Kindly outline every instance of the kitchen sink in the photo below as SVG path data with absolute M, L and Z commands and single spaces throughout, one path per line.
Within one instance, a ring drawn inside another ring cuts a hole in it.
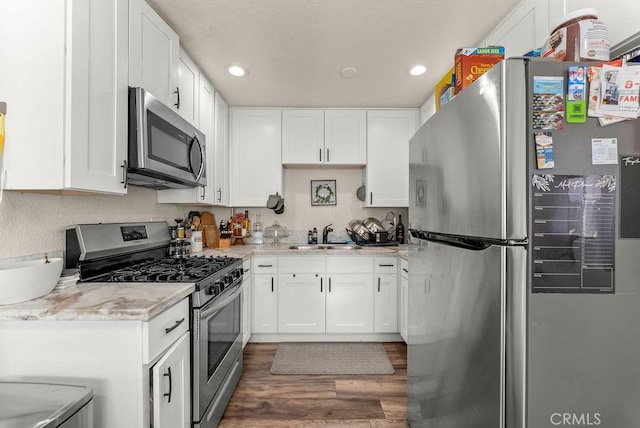
M 305 250 L 309 251 L 318 250 L 354 250 L 358 248 L 356 245 L 346 244 L 319 244 L 317 245 L 291 245 L 287 248 L 294 250 Z

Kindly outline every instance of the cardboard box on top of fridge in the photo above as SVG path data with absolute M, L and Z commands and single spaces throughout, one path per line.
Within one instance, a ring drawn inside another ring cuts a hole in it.
M 435 88 L 435 95 L 436 111 L 440 109 L 441 105 L 441 98 L 447 91 L 451 87 L 455 87 L 455 65 L 444 75 L 440 81 L 436 83 Z
M 455 87 L 453 86 L 447 89 L 440 98 L 439 102 L 441 107 L 445 105 L 452 100 L 455 95 Z
M 486 72 L 497 63 L 504 59 L 505 52 L 505 48 L 501 46 L 489 46 L 487 47 L 463 48 L 458 49 L 455 55 L 455 94 L 459 93 L 479 77 Z

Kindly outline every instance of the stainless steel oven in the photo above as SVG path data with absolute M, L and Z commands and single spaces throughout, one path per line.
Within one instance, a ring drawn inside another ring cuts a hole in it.
M 242 276 L 237 276 L 231 284 L 226 285 L 224 291 L 201 308 L 194 307 L 193 316 L 193 410 L 194 427 L 216 427 L 237 384 L 242 372 L 242 313 L 241 304 Z
M 241 258 L 205 256 L 180 256 L 170 257 L 170 240 L 167 222 L 144 222 L 140 223 L 109 223 L 78 225 L 67 230 L 66 255 L 67 267 L 79 267 L 81 281 L 118 282 L 181 282 L 194 283 L 195 289 L 191 296 L 191 306 L 192 414 L 193 427 L 217 427 L 242 373 L 242 312 L 241 297 L 243 270 Z

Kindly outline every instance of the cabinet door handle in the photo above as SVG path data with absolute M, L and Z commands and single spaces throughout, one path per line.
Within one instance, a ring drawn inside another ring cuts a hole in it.
M 274 265 L 270 264 L 258 264 L 258 267 L 271 267 Z
M 381 286 L 381 279 L 382 278 L 378 277 L 378 290 L 376 291 L 380 292 Z
M 331 292 L 331 278 L 329 278 L 329 292 Z
M 323 291 L 323 278 L 320 278 L 320 290 L 322 294 Z
M 322 162 L 322 148 L 320 148 L 319 151 L 319 161 Z
M 272 276 L 271 281 L 271 292 L 274 292 L 274 279 Z
M 202 190 L 202 195 L 201 199 L 204 201 L 205 200 L 206 190 L 206 186 L 201 186 Z
M 170 403 L 172 394 L 172 380 L 171 367 L 167 367 L 168 373 L 164 373 L 163 376 L 168 376 L 169 380 L 169 391 L 168 393 L 164 393 L 163 396 L 168 397 L 168 403 Z
M 179 87 L 176 87 L 176 91 L 174 93 L 178 94 L 177 95 L 177 102 L 173 105 L 175 105 L 177 109 L 180 109 L 180 98 Z
M 402 268 L 403 271 L 407 273 L 408 273 L 408 269 L 404 268 Z
M 168 334 L 170 333 L 183 323 L 185 320 L 184 316 L 183 318 L 175 322 L 176 323 L 172 326 L 167 328 L 165 328 L 165 333 Z
M 330 153 L 328 147 L 326 150 L 326 162 L 329 162 L 330 160 Z
M 243 273 L 246 274 L 250 272 L 250 268 L 245 268 L 247 269 L 244 269 Z
M 373 199 L 372 192 L 370 192 L 370 204 L 374 203 L 373 202 Z
M 217 189 L 218 195 L 218 202 L 221 202 L 221 195 L 222 193 L 221 188 L 219 188 Z
M 128 183 L 128 178 L 127 174 L 128 166 L 127 160 L 124 160 L 122 165 L 121 166 L 123 172 L 122 173 L 122 179 L 121 184 L 125 185 L 123 186 L 126 190 Z

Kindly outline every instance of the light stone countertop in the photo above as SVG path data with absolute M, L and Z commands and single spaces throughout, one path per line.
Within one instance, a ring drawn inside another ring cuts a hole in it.
M 59 290 L 54 290 L 47 295 L 37 299 L 10 305 L 0 305 L 0 320 L 64 320 L 87 321 L 132 320 L 148 321 L 178 303 L 194 291 L 194 283 L 79 283 L 73 286 Z
M 294 244 L 286 243 L 275 246 L 270 244 L 258 245 L 235 245 L 225 249 L 213 248 L 206 248 L 201 252 L 192 254 L 192 255 L 240 257 L 245 259 L 252 256 L 267 255 L 298 255 L 302 256 L 309 255 L 374 255 L 399 255 L 406 258 L 408 250 L 408 244 L 403 245 L 383 247 L 362 247 L 354 249 L 345 250 L 335 249 L 290 249 L 289 247 L 293 245 L 307 245 L 305 244 Z M 330 244 L 338 247 L 344 244 Z
M 47 295 L 37 299 L 10 305 L 0 305 L 0 320 L 76 320 L 80 321 L 129 320 L 147 321 L 179 302 L 194 291 L 194 283 L 79 283 L 74 286 L 54 291 Z M 239 245 L 224 249 L 212 249 L 206 248 L 201 252 L 191 254 L 195 256 L 226 256 L 247 259 L 255 255 L 298 255 L 303 257 L 307 255 L 397 255 L 407 258 L 408 245 L 388 247 L 368 247 L 348 250 L 330 249 L 321 249 L 299 250 L 289 248 L 290 244 L 283 244 L 276 246 L 266 245 Z

